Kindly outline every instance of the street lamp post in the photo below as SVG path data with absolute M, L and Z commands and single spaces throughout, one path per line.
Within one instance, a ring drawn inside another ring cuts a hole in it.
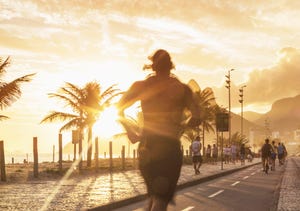
M 224 86 L 228 89 L 228 98 L 229 104 L 228 102 L 229 106 L 229 112 L 228 116 L 229 120 L 228 122 L 229 136 L 229 144 L 231 141 L 231 94 L 230 90 L 231 86 L 231 77 L 230 72 L 234 70 L 235 69 L 230 69 L 232 70 L 228 70 L 228 74 L 224 76 L 227 78 L 226 83 L 228 85 Z
M 243 89 L 247 86 L 246 85 L 242 86 L 239 90 L 240 94 L 239 92 L 240 99 L 239 101 L 241 104 L 241 137 L 243 137 L 243 100 L 244 102 L 243 97 L 243 92 L 244 90 Z

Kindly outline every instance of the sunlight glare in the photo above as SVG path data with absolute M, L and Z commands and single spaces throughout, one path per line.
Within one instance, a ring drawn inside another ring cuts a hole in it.
M 124 131 L 123 130 L 122 126 L 118 123 L 117 118 L 118 120 L 118 111 L 116 107 L 114 106 L 113 106 L 106 108 L 100 115 L 99 119 L 95 124 L 93 130 L 93 132 L 95 136 L 99 136 L 103 138 L 109 138 L 116 134 L 122 133 Z

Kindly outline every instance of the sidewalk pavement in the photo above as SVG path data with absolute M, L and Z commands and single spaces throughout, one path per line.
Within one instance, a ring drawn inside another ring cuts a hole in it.
M 278 203 L 277 210 L 280 211 L 293 211 L 300 210 L 300 204 L 299 200 L 300 190 L 300 157 L 288 157 L 284 165 L 285 169 L 283 174 L 282 181 L 280 186 L 280 190 Z
M 204 163 L 200 168 L 200 174 L 196 176 L 192 165 L 183 165 L 177 187 L 177 190 L 181 190 L 181 189 L 201 183 L 223 176 L 227 175 L 232 173 L 261 163 L 261 158 L 256 158 L 251 162 L 246 161 L 243 166 L 239 161 L 235 164 L 232 163 L 226 164 L 223 161 L 223 169 L 220 161 L 216 164 L 210 164 Z M 115 209 L 146 199 L 146 190 L 144 185 L 144 190 L 138 194 L 134 194 L 128 197 L 118 200 L 109 202 L 109 203 L 97 206 L 92 208 L 88 208 L 89 211 L 94 211 L 111 210 Z M 133 173 L 135 174 L 131 174 L 131 178 L 126 179 L 134 180 L 140 176 L 138 172 Z M 135 187 L 139 189 L 141 188 Z
M 22 183 L 2 183 L 0 187 L 0 211 L 13 210 L 28 210 L 35 211 L 58 210 L 111 210 L 142 200 L 146 198 L 146 187 L 138 169 L 118 172 L 110 173 L 94 174 L 82 177 L 78 176 L 69 178 L 63 178 L 59 181 L 55 180 L 39 180 Z M 190 186 L 232 173 L 239 170 L 255 165 L 261 162 L 260 158 L 256 158 L 251 162 L 246 162 L 243 166 L 239 163 L 233 164 L 223 164 L 223 169 L 221 169 L 221 161 L 216 165 L 204 163 L 201 167 L 199 175 L 195 175 L 194 170 L 192 165 L 183 165 L 178 184 L 178 190 Z

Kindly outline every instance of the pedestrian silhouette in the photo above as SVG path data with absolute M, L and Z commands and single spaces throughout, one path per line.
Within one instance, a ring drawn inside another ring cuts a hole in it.
M 147 210 L 166 210 L 168 205 L 172 200 L 180 174 L 182 163 L 182 155 L 180 139 L 185 126 L 195 127 L 201 123 L 200 117 L 200 113 L 193 99 L 193 94 L 190 88 L 185 84 L 179 81 L 170 71 L 175 67 L 167 50 L 158 49 L 152 56 L 148 57 L 152 63 L 144 66 L 144 69 L 149 69 L 153 70 L 153 74 L 151 74 L 144 80 L 134 82 L 131 86 L 128 91 L 124 93 L 118 104 L 119 111 L 121 122 L 127 131 L 128 137 L 132 142 L 140 141 L 138 150 L 139 156 L 139 168 L 146 185 L 149 198 Z M 143 126 L 142 133 L 133 130 L 126 124 L 125 115 L 125 109 L 137 102 L 140 101 L 144 121 Z M 186 109 L 190 111 L 190 118 L 185 122 L 183 118 Z M 181 123 L 187 122 L 186 126 Z

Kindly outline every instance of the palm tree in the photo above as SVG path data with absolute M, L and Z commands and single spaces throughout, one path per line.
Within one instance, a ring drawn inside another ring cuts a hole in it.
M 202 91 L 201 90 L 194 92 L 194 96 L 196 100 L 198 106 L 201 112 L 201 116 L 202 122 L 201 124 L 202 128 L 203 152 L 204 154 L 205 146 L 205 132 L 216 131 L 214 130 L 215 116 L 215 112 L 214 114 L 215 108 L 215 98 L 214 98 L 212 90 L 208 88 L 207 88 Z M 200 132 L 200 128 L 198 128 L 198 136 Z
M 94 82 L 91 82 L 86 85 L 84 89 L 86 90 L 86 103 L 84 107 L 86 109 L 84 109 L 86 113 L 86 120 L 85 125 L 87 126 L 88 130 L 88 141 L 87 162 L 87 166 L 89 167 L 91 166 L 92 150 L 92 133 L 93 127 L 95 123 L 98 119 L 100 114 L 108 107 L 112 105 L 112 101 L 116 96 L 120 94 L 119 89 L 116 89 L 114 84 L 105 90 L 101 94 L 101 89 L 99 84 Z
M 4 61 L 0 58 L 0 110 L 4 110 L 6 108 L 10 106 L 18 99 L 19 99 L 22 93 L 20 87 L 21 83 L 28 82 L 32 80 L 32 76 L 36 75 L 34 74 L 29 74 L 18 78 L 10 82 L 2 82 L 1 78 L 6 72 L 6 67 L 10 64 L 9 59 L 11 58 L 7 57 Z M 4 120 L 9 118 L 10 117 L 4 115 L 0 115 L 0 121 Z
M 225 113 L 227 112 L 226 108 L 224 108 L 216 104 L 217 105 L 213 106 L 213 110 L 214 110 L 213 112 L 215 116 L 215 128 L 216 126 L 217 128 L 216 117 L 217 119 L 217 114 L 221 113 Z M 216 139 L 218 148 L 220 145 L 221 147 L 221 145 L 220 141 L 219 141 L 221 137 L 220 137 L 218 129 L 216 128 Z
M 81 149 L 82 147 L 82 141 L 84 134 L 84 130 L 88 128 L 88 138 L 87 161 L 87 166 L 90 167 L 91 165 L 92 149 L 92 129 L 100 114 L 106 107 L 110 106 L 113 98 L 118 95 L 117 90 L 114 85 L 113 85 L 101 93 L 100 85 L 96 82 L 90 82 L 86 84 L 83 88 L 81 88 L 71 83 L 67 82 L 64 87 L 60 87 L 59 93 L 50 93 L 49 96 L 57 98 L 63 101 L 65 105 L 71 108 L 73 112 L 71 113 L 52 111 L 46 116 L 42 119 L 41 123 L 57 121 L 68 121 L 60 128 L 60 132 L 71 129 L 75 128 L 79 130 L 79 152 L 82 153 Z
M 231 142 L 235 144 L 237 146 L 241 146 L 243 144 L 247 144 L 249 142 L 245 135 L 242 135 L 238 132 L 237 132 L 233 134 L 231 138 Z
M 79 150 L 80 156 L 82 153 L 82 144 L 84 125 L 84 113 L 83 109 L 84 99 L 84 90 L 79 87 L 71 83 L 66 82 L 65 87 L 61 87 L 57 93 L 48 93 L 49 97 L 53 97 L 57 98 L 62 101 L 68 107 L 72 109 L 72 113 L 63 112 L 57 111 L 50 111 L 49 114 L 44 117 L 41 121 L 41 123 L 44 123 L 58 121 L 68 121 L 60 128 L 59 133 L 66 131 L 74 128 L 79 131 Z M 80 158 L 79 169 L 81 169 L 81 156 Z

